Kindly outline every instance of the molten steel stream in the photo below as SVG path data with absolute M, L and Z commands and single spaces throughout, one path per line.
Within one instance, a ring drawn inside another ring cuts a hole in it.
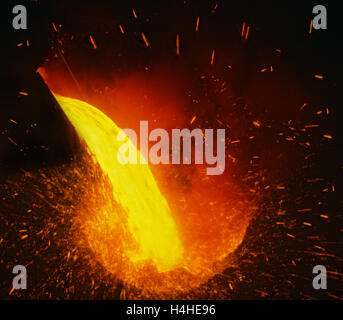
M 125 254 L 131 262 L 154 263 L 160 273 L 176 268 L 180 264 L 183 256 L 183 247 L 179 238 L 178 231 L 169 207 L 165 199 L 161 193 L 153 176 L 147 164 L 131 164 L 123 165 L 118 162 L 117 157 L 120 147 L 124 142 L 117 142 L 117 136 L 121 129 L 109 118 L 93 106 L 79 100 L 55 95 L 58 102 L 76 130 L 79 136 L 86 144 L 90 153 L 108 177 L 112 185 L 114 199 L 122 208 L 125 214 L 120 217 L 121 212 L 109 212 L 109 220 L 118 221 L 125 224 L 135 242 Z

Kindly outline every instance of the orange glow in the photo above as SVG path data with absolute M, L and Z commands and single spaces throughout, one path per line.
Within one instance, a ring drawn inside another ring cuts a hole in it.
M 195 31 L 198 32 L 199 28 L 200 17 L 198 15 L 196 22 Z
M 321 80 L 324 79 L 324 76 L 320 75 L 314 75 L 314 77 Z
M 133 8 L 132 12 L 135 19 L 138 19 L 138 17 L 134 9 Z
M 144 33 L 141 33 L 142 38 L 146 46 L 147 47 L 151 46 L 150 45 Z
M 167 129 L 187 126 L 190 122 L 195 123 L 196 115 L 190 118 L 183 113 L 184 101 L 176 99 L 178 90 L 165 78 L 165 88 L 160 78 L 148 82 L 137 76 L 119 81 L 116 90 L 103 91 L 98 97 L 86 92 L 83 98 L 95 105 L 98 109 L 84 102 L 56 95 L 58 101 L 80 136 L 85 142 L 110 183 L 100 183 L 96 177 L 89 178 L 97 185 L 95 194 L 86 195 L 79 209 L 77 220 L 81 221 L 83 236 L 75 240 L 90 248 L 99 262 L 110 272 L 122 280 L 126 288 L 136 288 L 141 290 L 143 298 L 175 298 L 198 286 L 222 271 L 229 265 L 228 255 L 233 252 L 241 243 L 251 218 L 256 211 L 256 207 L 251 201 L 226 174 L 219 176 L 207 176 L 205 165 L 129 165 L 137 168 L 118 168 L 115 162 L 113 151 L 115 147 L 117 123 L 122 127 L 131 128 L 138 132 L 139 120 L 148 120 L 151 131 L 154 126 Z M 61 74 L 40 67 L 40 71 L 50 88 L 56 92 L 75 98 L 79 98 L 80 93 L 73 89 L 69 79 Z M 144 186 L 147 181 L 150 186 L 148 190 Z M 113 193 L 113 199 L 107 195 Z M 167 115 L 172 110 L 172 117 Z M 154 125 L 154 119 L 159 120 Z
M 215 64 L 214 63 L 215 54 L 215 50 L 212 50 L 211 59 L 211 65 Z
M 97 49 L 97 46 L 92 36 L 90 35 L 89 37 L 91 42 L 94 49 Z
M 179 39 L 179 34 L 177 34 L 176 37 L 176 54 L 179 55 L 180 54 Z
M 120 30 L 123 35 L 125 33 L 123 28 L 120 24 L 119 26 Z
M 309 34 L 312 34 L 313 22 L 313 21 L 312 19 L 310 23 Z
M 161 194 L 155 181 L 147 165 L 142 164 L 132 165 L 123 165 L 118 162 L 117 155 L 123 142 L 118 142 L 116 138 L 121 130 L 114 122 L 97 109 L 82 101 L 55 95 L 57 100 L 78 133 L 81 139 L 85 141 L 89 150 L 111 182 L 115 201 L 120 205 L 125 212 L 125 218 L 120 217 L 120 212 L 108 212 L 109 223 L 115 230 L 117 223 L 125 224 L 132 237 L 131 241 L 136 243 L 136 249 L 123 253 L 133 263 L 144 263 L 151 260 L 160 272 L 169 270 L 179 264 L 182 257 L 182 248 L 174 222 L 167 203 Z

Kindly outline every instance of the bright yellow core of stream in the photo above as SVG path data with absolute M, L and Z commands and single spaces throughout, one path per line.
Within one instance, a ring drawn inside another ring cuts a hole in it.
M 167 202 L 160 191 L 152 173 L 147 164 L 121 164 L 118 160 L 123 142 L 117 140 L 118 134 L 123 131 L 108 117 L 99 110 L 89 104 L 79 100 L 60 96 L 56 94 L 55 97 L 66 115 L 76 130 L 81 140 L 86 144 L 88 151 L 99 165 L 104 173 L 108 178 L 113 188 L 113 195 L 115 202 L 119 204 L 125 214 L 118 218 L 118 212 L 110 212 L 106 214 L 113 222 L 125 224 L 124 228 L 130 235 L 130 241 L 136 242 L 125 255 L 134 263 L 153 263 L 159 272 L 169 271 L 180 265 L 183 257 L 183 247 L 179 237 L 178 230 Z M 125 143 L 132 143 L 127 138 Z M 116 243 L 112 243 L 115 251 Z M 141 155 L 137 149 L 138 156 Z M 132 148 L 136 147 L 132 144 Z

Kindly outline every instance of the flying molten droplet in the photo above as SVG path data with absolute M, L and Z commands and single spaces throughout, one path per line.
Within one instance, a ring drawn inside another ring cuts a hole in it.
M 89 152 L 100 166 L 105 175 L 107 175 L 113 187 L 114 200 L 126 211 L 126 227 L 136 243 L 135 249 L 126 254 L 133 263 L 142 262 L 153 262 L 160 273 L 171 270 L 180 265 L 183 255 L 183 249 L 176 225 L 167 202 L 161 193 L 153 176 L 147 164 L 133 164 L 123 165 L 118 162 L 117 157 L 120 147 L 124 142 L 117 141 L 118 134 L 121 130 L 113 121 L 99 110 L 89 104 L 79 100 L 55 95 L 58 102 L 80 137 L 86 143 Z M 117 221 L 116 212 L 113 212 L 113 221 Z M 138 157 L 141 155 L 137 149 Z

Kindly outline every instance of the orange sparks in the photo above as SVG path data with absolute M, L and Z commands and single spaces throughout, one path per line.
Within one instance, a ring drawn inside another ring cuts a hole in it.
M 21 43 L 17 44 L 17 47 L 21 47 L 23 44 L 24 43 Z
M 198 15 L 196 22 L 195 31 L 198 32 L 199 26 L 200 18 Z
M 328 134 L 324 134 L 326 135 L 323 135 L 323 137 L 328 139 L 332 139 L 332 136 Z
M 196 119 L 196 115 L 194 115 L 190 122 L 190 124 L 193 124 Z
M 307 103 L 304 103 L 299 110 L 300 111 L 304 109 L 307 105 Z
M 245 28 L 246 24 L 247 23 L 243 22 L 241 34 L 242 37 L 244 37 L 245 32 Z
M 249 39 L 248 38 L 249 33 L 250 29 L 250 26 L 248 26 L 247 29 L 245 36 L 245 40 Z
M 309 34 L 312 34 L 313 22 L 313 20 L 311 20 L 310 25 Z
M 94 49 L 97 49 L 97 46 L 92 36 L 90 35 L 89 37 Z
M 22 95 L 27 96 L 28 94 L 28 93 L 20 91 L 19 94 Z
M 16 124 L 18 123 L 14 120 L 12 119 L 11 119 L 10 120 L 10 121 Z
M 324 79 L 324 76 L 320 75 L 314 75 L 315 78 L 323 80 L 321 79 Z
M 145 33 L 141 33 L 142 38 L 145 43 L 146 47 L 150 47 L 150 45 L 145 35 L 143 34 Z
M 138 17 L 134 9 L 133 8 L 132 12 L 135 19 L 138 19 Z
M 177 34 L 176 37 L 176 54 L 179 55 L 180 54 L 179 41 L 179 34 Z
M 30 44 L 29 43 L 29 40 L 27 40 L 26 42 L 27 48 Z
M 320 250 L 325 251 L 325 249 L 319 246 L 315 245 L 314 246 L 314 247 Z
M 52 22 L 52 25 L 55 32 L 57 32 L 57 30 L 56 26 L 54 22 Z
M 241 33 L 241 35 L 246 41 L 248 38 L 249 33 L 250 29 L 250 25 L 249 27 L 244 21 L 243 23 Z
M 253 121 L 253 125 L 258 128 L 261 127 L 261 123 L 258 121 Z
M 119 28 L 122 34 L 124 34 L 125 33 L 123 28 L 120 24 L 119 27 Z
M 215 64 L 214 63 L 215 51 L 213 48 L 211 58 L 211 65 Z
M 8 136 L 8 140 L 16 146 L 18 146 L 16 142 L 12 139 L 9 137 Z

